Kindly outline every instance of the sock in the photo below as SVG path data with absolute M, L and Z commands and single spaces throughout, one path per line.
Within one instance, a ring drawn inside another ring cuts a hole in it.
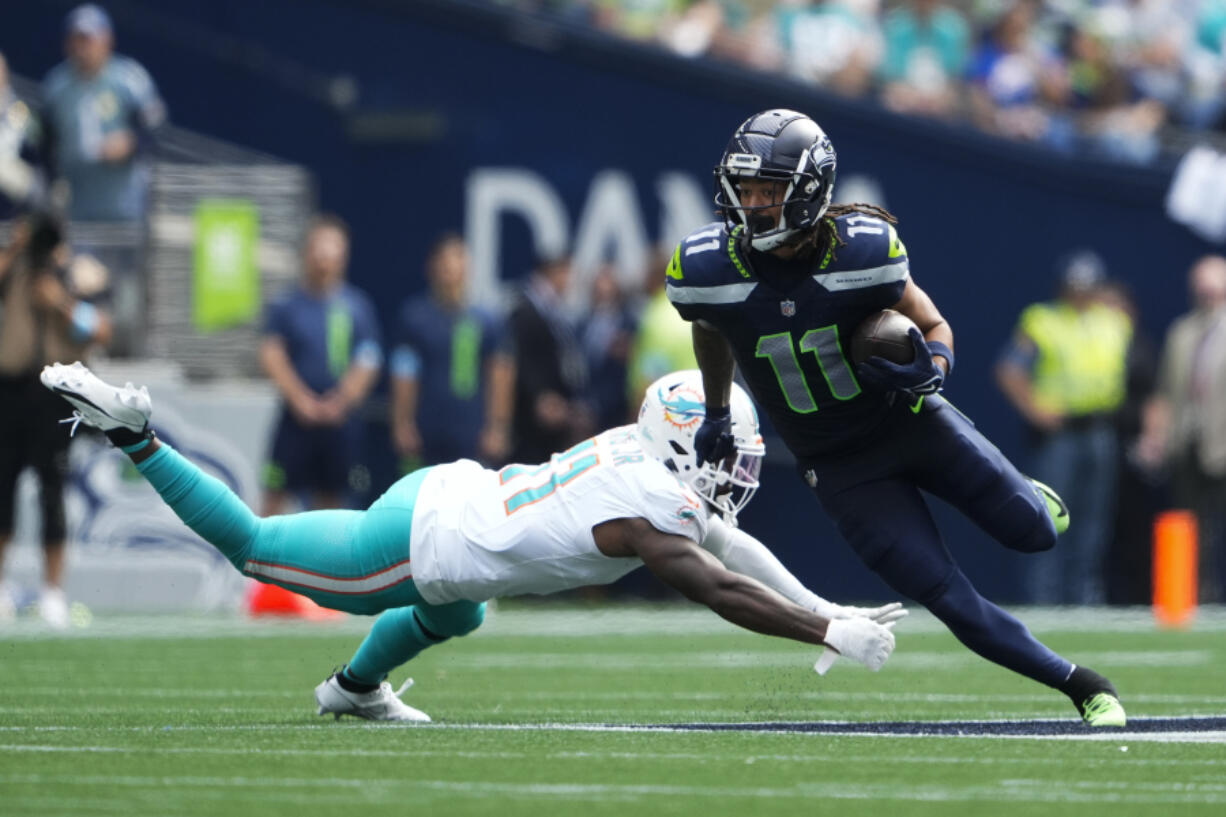
M 379 683 L 368 683 L 354 679 L 350 675 L 350 671 L 347 665 L 341 672 L 337 673 L 337 682 L 345 690 L 356 693 L 367 693 L 375 691 L 379 687 Z
M 1095 671 L 1085 667 L 1074 665 L 1073 670 L 1065 681 L 1058 687 L 1060 691 L 1066 694 L 1079 708 L 1083 702 L 1097 693 L 1106 692 L 1118 698 L 1116 690 L 1109 680 Z
M 259 518 L 226 486 L 217 479 L 206 474 L 164 442 L 157 451 L 136 466 L 138 470 L 157 491 L 185 524 L 226 556 L 229 561 L 241 570 L 260 523 Z
M 147 426 L 140 432 L 135 432 L 123 427 L 117 428 L 104 432 L 113 445 L 129 454 L 144 447 L 154 436 L 154 432 Z
M 394 669 L 410 660 L 423 650 L 445 640 L 423 628 L 412 606 L 388 610 L 378 617 L 369 634 L 359 647 L 345 671 L 349 678 L 365 684 L 378 683 Z

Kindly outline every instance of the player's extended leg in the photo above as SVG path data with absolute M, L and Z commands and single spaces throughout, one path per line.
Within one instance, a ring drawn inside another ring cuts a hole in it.
M 138 469 L 186 525 L 219 550 L 244 574 L 301 593 L 324 607 L 365 615 L 422 601 L 413 583 L 408 545 L 413 503 L 425 471 L 400 480 L 370 511 L 316 511 L 269 518 L 258 517 L 226 485 L 208 475 L 168 445 L 160 444 L 152 455 L 136 464 Z
M 1036 640 L 1018 620 L 978 594 L 952 558 L 918 489 L 903 479 L 887 479 L 848 488 L 832 498 L 819 495 L 841 532 L 859 556 L 895 590 L 923 605 L 944 622 L 961 642 L 984 658 L 1047 685 L 1058 687 L 1069 675 L 1072 665 Z M 880 508 L 890 508 L 889 514 L 882 514 Z
M 917 476 L 919 486 L 952 504 L 1003 545 L 1024 552 L 1046 551 L 1055 545 L 1057 532 L 1068 526 L 1068 510 L 1050 488 L 1021 474 L 1009 460 L 975 428 L 971 421 L 947 403 L 912 417 L 911 440 L 919 440 L 908 452 L 909 470 Z M 1123 725 L 1125 717 L 1115 689 L 1107 679 L 1085 667 L 1077 667 L 1061 682 L 1042 681 L 1066 693 L 1091 725 Z M 967 581 L 960 592 L 955 581 L 949 598 L 957 604 L 973 606 L 972 597 L 980 598 Z M 1018 621 L 1010 617 L 1030 641 L 1041 646 Z M 940 451 L 941 457 L 930 456 L 932 451 Z
M 904 479 L 885 479 L 854 485 L 832 495 L 824 494 L 820 478 L 815 492 L 859 557 L 895 590 L 921 604 L 941 620 L 964 645 L 986 659 L 1070 695 L 1088 723 L 1097 708 L 1087 715 L 1087 702 L 1105 689 L 1088 692 L 1085 682 L 1095 680 L 1082 671 L 1038 641 L 1019 620 L 979 594 L 953 560 L 918 489 Z M 1124 715 L 1112 688 L 1111 699 L 1119 710 L 1120 726 Z
M 410 660 L 424 649 L 456 636 L 464 635 L 476 629 L 483 621 L 486 604 L 466 601 L 436 606 L 422 604 L 386 611 L 381 615 L 347 666 L 317 686 L 315 694 L 319 714 L 348 714 L 367 719 L 416 722 L 429 721 L 429 715 L 402 703 L 398 697 L 413 683 L 411 678 L 395 692 L 384 680 L 392 669 Z
M 377 720 L 428 721 L 430 717 L 398 701 L 405 687 L 394 693 L 382 679 L 390 669 L 446 638 L 471 632 L 482 622 L 485 605 L 466 602 L 435 606 L 424 603 L 412 580 L 408 552 L 415 501 L 428 470 L 421 470 L 398 481 L 366 511 L 321 511 L 274 518 L 257 518 L 233 492 L 147 432 L 152 405 L 147 393 L 129 385 L 121 389 L 108 385 L 79 363 L 69 366 L 57 364 L 44 368 L 42 383 L 76 407 L 75 420 L 101 429 L 125 452 L 173 510 L 192 529 L 216 547 L 243 573 L 302 592 L 322 605 L 365 614 L 399 607 L 380 619 L 354 658 L 363 675 L 352 675 L 351 682 L 369 687 L 368 678 L 377 682 L 373 691 L 353 693 L 345 689 L 335 674 L 315 689 L 321 713 L 350 714 Z
M 70 366 L 54 364 L 43 369 L 42 383 L 76 407 L 76 420 L 98 428 L 131 457 L 136 466 L 180 518 L 247 575 L 300 592 L 324 606 L 355 613 L 370 614 L 423 601 L 412 580 L 409 546 L 414 504 L 426 471 L 420 471 L 398 481 L 367 511 L 322 511 L 260 519 L 227 487 L 147 432 L 152 406 L 148 394 L 129 385 L 121 389 L 103 382 L 79 362 Z
M 1059 526 L 1060 500 L 1055 493 L 1023 475 L 968 419 L 946 402 L 915 417 L 912 439 L 923 440 L 911 454 L 909 465 L 919 487 L 952 504 L 1000 543 L 1013 550 L 1029 553 L 1051 550 L 1056 544 Z M 929 456 L 931 451 L 940 451 L 940 457 Z

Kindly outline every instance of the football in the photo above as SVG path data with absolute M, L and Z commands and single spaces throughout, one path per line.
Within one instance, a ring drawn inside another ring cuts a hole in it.
M 850 351 L 852 362 L 858 364 L 873 356 L 877 356 L 894 363 L 903 364 L 913 362 L 916 353 L 908 334 L 909 329 L 915 326 L 914 322 L 902 313 L 891 309 L 885 309 L 871 315 L 859 324 L 853 333 L 850 344 Z

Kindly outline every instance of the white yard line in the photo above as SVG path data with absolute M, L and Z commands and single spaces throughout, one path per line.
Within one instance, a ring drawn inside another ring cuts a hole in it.
M 823 730 L 821 722 L 809 724 L 803 729 L 790 728 L 788 723 L 712 724 L 710 729 L 703 729 L 708 724 L 676 725 L 573 723 L 486 724 L 476 723 L 434 723 L 409 726 L 394 724 L 350 723 L 344 726 L 333 724 L 240 724 L 221 726 L 190 725 L 157 727 L 0 726 L 0 732 L 82 732 L 99 733 L 114 732 L 175 733 L 266 731 L 272 733 L 330 728 L 447 730 L 470 731 L 624 733 L 653 734 L 701 734 L 705 732 L 733 732 L 737 734 L 860 737 L 903 739 L 929 739 L 934 738 L 1099 741 L 1131 743 L 1226 743 L 1226 730 L 1179 730 L 1167 732 L 1147 732 L 1107 729 L 1064 734 L 991 734 L 980 731 L 982 722 L 953 721 L 907 722 L 911 726 L 937 727 L 969 724 L 966 731 L 958 733 L 907 734 L 882 730 L 880 723 L 866 722 L 828 721 L 829 729 Z M 1016 720 L 1001 719 L 1000 724 L 1016 724 Z M 1064 722 L 1039 720 L 1038 724 Z
M 707 610 L 686 604 L 649 604 L 611 602 L 597 607 L 545 604 L 535 607 L 520 602 L 491 609 L 483 626 L 470 637 L 511 636 L 526 638 L 655 635 L 711 635 L 737 632 L 737 628 Z M 0 626 L 1 639 L 29 641 L 75 638 L 135 638 L 310 637 L 366 633 L 373 619 L 355 616 L 324 622 L 307 622 L 299 620 L 251 620 L 231 615 L 170 615 L 153 614 L 142 616 L 97 616 L 90 627 L 60 632 L 48 629 L 33 618 Z M 1124 632 L 1149 633 L 1161 631 L 1148 607 L 1086 608 L 1014 607 L 1009 609 L 1036 634 L 1063 632 Z M 944 633 L 946 627 L 924 610 L 911 603 L 911 615 L 897 626 L 900 634 Z M 1195 632 L 1226 632 L 1226 605 L 1202 606 L 1189 629 Z
M 108 697 L 129 698 L 136 697 L 173 699 L 222 699 L 226 698 L 301 701 L 304 693 L 299 689 L 276 690 L 232 688 L 185 689 L 181 688 L 107 687 L 92 688 L 72 687 L 47 687 L 39 685 L 39 693 L 48 697 L 78 696 L 94 699 Z M 937 693 L 810 690 L 787 692 L 787 698 L 799 700 L 852 702 L 953 703 L 1051 703 L 1054 699 L 1063 707 L 1065 699 L 1052 697 L 1054 693 L 1012 694 Z M 660 690 L 656 691 L 601 691 L 599 701 L 690 701 L 699 702 L 744 701 L 744 692 L 700 692 Z M 1130 694 L 1126 695 L 1128 703 L 1226 707 L 1226 696 L 1166 694 Z M 499 690 L 498 700 L 547 701 L 589 700 L 594 696 L 590 691 L 566 690 Z M 471 699 L 471 693 L 431 690 L 431 699 L 444 700 L 454 698 Z M 7 696 L 26 698 L 28 690 L 0 689 L 0 701 Z
M 591 751 L 482 751 L 450 749 L 406 749 L 384 750 L 328 747 L 323 749 L 216 747 L 192 747 L 25 744 L 0 744 L 0 753 L 66 754 L 180 755 L 245 756 L 256 757 L 453 758 L 481 760 L 619 760 L 712 762 L 711 752 Z M 803 754 L 751 754 L 737 757 L 736 762 L 751 765 L 755 763 L 792 763 L 809 764 L 824 757 L 848 763 L 874 763 L 882 760 L 879 754 L 856 755 L 842 751 L 816 751 Z M 1020 761 L 1013 757 L 1003 758 L 979 754 L 962 756 L 892 757 L 889 763 L 908 765 L 980 765 L 1016 767 Z M 1226 768 L 1226 759 L 1169 759 L 1120 756 L 1106 761 L 1114 768 L 1121 765 Z M 1064 766 L 1068 762 L 1065 758 L 1031 757 L 1024 761 L 1025 765 Z
M 482 799 L 491 797 L 595 799 L 660 797 L 774 799 L 895 800 L 938 802 L 996 801 L 1050 803 L 1077 802 L 1109 802 L 1159 804 L 1226 804 L 1226 783 L 1136 783 L 1124 781 L 1082 782 L 1053 788 L 1048 781 L 1020 779 L 971 786 L 827 783 L 802 783 L 791 786 L 712 786 L 668 784 L 617 784 L 566 782 L 511 783 L 431 779 L 388 779 L 373 781 L 364 778 L 332 777 L 290 778 L 286 777 L 89 775 L 71 774 L 0 774 L 0 784 L 48 787 L 103 786 L 108 788 L 159 789 L 174 787 L 222 792 L 228 789 L 265 790 L 338 789 L 363 790 L 366 800 L 374 793 L 388 799 L 403 793 L 437 791 L 460 797 Z

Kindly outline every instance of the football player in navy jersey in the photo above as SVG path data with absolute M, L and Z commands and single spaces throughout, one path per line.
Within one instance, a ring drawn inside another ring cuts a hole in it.
M 699 229 L 680 243 L 666 271 L 667 294 L 684 319 L 692 322 L 693 342 L 706 393 L 706 417 L 694 440 L 700 461 L 718 462 L 733 453 L 728 397 L 736 368 L 797 460 L 798 470 L 860 558 L 898 592 L 924 605 L 972 650 L 991 661 L 1066 693 L 1090 726 L 1123 726 L 1126 718 L 1113 685 L 1101 675 L 1066 660 L 1036 640 L 1021 622 L 981 596 L 956 564 L 942 541 L 921 490 L 951 503 L 1006 547 L 1026 553 L 1050 549 L 1068 521 L 1067 510 L 1051 490 L 1022 475 L 967 419 L 937 394 L 954 366 L 953 331 L 931 299 L 910 276 L 908 256 L 889 213 L 872 205 L 831 205 L 837 158 L 829 138 L 810 117 L 780 108 L 749 117 L 733 135 L 715 171 L 716 204 L 724 220 Z M 903 366 L 875 356 L 855 366 L 843 353 L 857 324 L 884 307 L 898 310 L 913 320 L 914 361 Z

